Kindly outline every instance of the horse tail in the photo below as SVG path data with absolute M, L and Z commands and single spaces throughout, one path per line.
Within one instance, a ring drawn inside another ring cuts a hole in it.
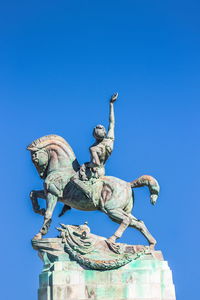
M 131 188 L 135 188 L 144 186 L 148 186 L 150 192 L 150 196 L 151 202 L 153 205 L 156 203 L 159 193 L 160 189 L 159 185 L 156 179 L 151 176 L 147 175 L 144 175 L 136 179 L 131 182 L 130 181 L 131 187 Z

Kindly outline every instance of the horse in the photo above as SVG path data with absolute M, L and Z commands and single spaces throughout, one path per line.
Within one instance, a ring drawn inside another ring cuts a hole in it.
M 34 212 L 44 216 L 44 222 L 39 232 L 34 237 L 34 239 L 41 239 L 47 233 L 50 226 L 53 212 L 58 200 L 65 205 L 65 210 L 72 208 L 85 211 L 92 211 L 99 210 L 105 213 L 116 223 L 120 224 L 117 230 L 107 241 L 114 244 L 117 239 L 120 238 L 128 226 L 135 228 L 141 232 L 147 240 L 151 248 L 155 248 L 156 240 L 149 232 L 143 221 L 139 220 L 131 214 L 134 202 L 134 197 L 133 188 L 145 186 L 149 187 L 151 204 L 155 205 L 159 192 L 159 185 L 155 178 L 148 175 L 144 175 L 131 182 L 127 182 L 118 178 L 111 176 L 103 176 L 95 180 L 89 180 L 83 184 L 86 188 L 80 188 L 73 179 L 79 170 L 80 166 L 72 149 L 65 139 L 57 135 L 47 135 L 33 141 L 27 148 L 31 153 L 32 160 L 40 176 L 44 181 L 44 189 L 37 191 L 31 191 L 30 196 Z M 37 198 L 46 199 L 46 209 L 40 209 Z

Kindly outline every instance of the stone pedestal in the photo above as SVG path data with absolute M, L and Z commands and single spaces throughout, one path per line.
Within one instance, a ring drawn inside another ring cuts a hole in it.
M 155 251 L 151 247 L 140 245 L 130 245 L 119 243 L 113 243 L 103 237 L 98 236 L 91 233 L 89 228 L 86 224 L 82 225 L 66 225 L 62 224 L 62 228 L 58 228 L 61 237 L 37 240 L 32 240 L 33 248 L 38 251 L 40 257 L 44 264 L 42 272 L 39 277 L 39 281 L 38 300 L 87 300 L 91 299 L 100 300 L 175 300 L 175 291 L 172 278 L 172 273 L 166 261 L 164 261 L 161 251 Z
M 87 300 L 91 299 L 112 300 L 128 300 L 175 300 L 175 291 L 172 278 L 172 273 L 166 261 L 144 255 L 143 257 L 133 261 L 118 269 L 102 271 L 85 269 L 76 262 L 69 259 L 64 261 L 62 259 L 57 261 L 52 264 L 45 264 L 43 270 L 39 277 L 39 281 L 38 300 Z M 158 250 L 154 253 L 158 254 Z

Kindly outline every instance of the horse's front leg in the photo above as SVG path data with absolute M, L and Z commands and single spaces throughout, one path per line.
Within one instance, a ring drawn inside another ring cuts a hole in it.
M 35 235 L 34 239 L 41 239 L 43 235 L 47 234 L 48 231 L 51 223 L 51 218 L 55 207 L 57 202 L 57 196 L 54 195 L 50 193 L 47 193 L 46 198 L 46 210 L 44 216 L 44 221 L 42 226 L 38 234 Z
M 112 243 L 113 243 L 117 242 L 115 241 L 120 238 L 126 229 L 129 225 L 131 221 L 130 216 L 120 208 L 115 208 L 117 209 L 111 209 L 106 212 L 111 219 L 116 222 L 120 224 L 120 225 L 114 234 L 107 240 Z
M 38 191 L 32 190 L 30 194 L 30 198 L 32 203 L 32 205 L 34 212 L 39 214 L 43 216 L 44 216 L 45 212 L 45 208 L 41 209 L 40 208 L 38 201 L 38 198 L 45 199 L 46 201 L 46 196 L 44 190 L 40 190 Z

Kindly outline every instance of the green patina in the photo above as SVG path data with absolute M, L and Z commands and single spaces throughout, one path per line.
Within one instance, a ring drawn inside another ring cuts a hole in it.
M 39 292 L 44 291 L 48 292 L 50 287 L 55 285 L 60 287 L 61 291 L 69 285 L 70 287 L 77 286 L 76 289 L 82 289 L 86 295 L 84 299 L 137 299 L 167 299 L 165 295 L 169 292 L 169 285 L 171 290 L 171 297 L 170 299 L 175 300 L 173 284 L 172 281 L 166 280 L 162 281 L 162 272 L 166 272 L 169 276 L 170 272 L 169 267 L 166 268 L 166 263 L 162 261 L 155 262 L 155 259 L 145 260 L 145 258 L 133 265 L 131 263 L 117 270 L 100 271 L 96 270 L 86 270 L 78 267 L 76 262 L 72 261 L 67 264 L 64 262 L 56 262 L 52 265 L 51 270 L 46 270 L 45 267 L 40 275 L 40 288 Z M 157 286 L 157 291 L 152 288 L 152 284 Z M 51 296 L 50 294 L 49 298 L 44 299 L 51 300 Z M 58 297 L 54 299 L 64 300 Z M 155 279 L 155 274 L 158 275 Z
M 104 300 L 109 299 L 113 300 L 120 299 L 157 299 L 161 300 L 166 299 L 171 292 L 169 300 L 175 300 L 175 296 L 171 273 L 166 262 L 162 260 L 162 255 L 157 251 L 151 250 L 135 260 L 117 269 L 105 270 L 98 270 L 88 269 L 84 266 L 79 264 L 79 261 L 74 261 L 70 255 L 64 249 L 65 242 L 62 242 L 63 238 L 45 239 L 38 241 L 32 240 L 34 248 L 38 250 L 41 258 L 43 259 L 44 265 L 40 278 L 39 300 L 47 300 L 80 299 L 89 299 Z M 109 256 L 109 252 L 113 252 L 109 248 L 105 249 L 106 242 L 100 236 L 98 241 L 97 237 L 88 232 L 88 237 L 84 233 L 87 229 L 87 225 L 79 226 L 70 226 L 70 231 L 72 235 L 70 238 L 74 235 L 80 238 L 74 240 L 75 245 L 80 242 L 82 246 L 81 251 L 85 250 L 86 261 L 90 260 L 93 256 L 93 251 L 91 247 L 90 239 L 94 239 L 96 242 L 95 250 L 99 253 L 99 260 Z M 126 246 L 130 250 L 131 245 L 122 244 L 120 247 L 121 251 L 126 251 Z M 79 241 L 83 236 L 88 244 L 88 248 L 83 243 L 83 241 Z M 122 254 L 112 253 L 112 256 L 118 257 Z M 75 246 L 71 244 L 72 249 Z M 87 253 L 89 248 L 91 252 Z
M 49 265 L 55 262 L 64 261 L 75 260 L 81 265 L 89 269 L 102 270 L 110 270 L 119 268 L 133 261 L 138 259 L 146 253 L 151 253 L 150 247 L 140 246 L 129 246 L 125 244 L 115 243 L 109 243 L 106 239 L 90 233 L 90 228 L 86 224 L 82 225 L 68 225 L 60 224 L 63 226 L 57 229 L 60 231 L 60 238 L 52 239 L 32 240 L 33 247 L 37 250 L 39 250 L 40 255 L 45 263 L 45 265 Z
M 44 190 L 32 191 L 30 195 L 34 211 L 44 217 L 43 225 L 32 241 L 33 248 L 37 250 L 44 263 L 43 269 L 40 277 L 39 300 L 88 299 L 103 300 L 131 300 L 138 299 L 175 300 L 175 295 L 171 272 L 159 251 L 153 251 L 156 241 L 150 233 L 143 222 L 132 215 L 132 211 L 134 204 L 134 197 L 133 188 L 148 186 L 151 204 L 155 204 L 159 194 L 159 184 L 152 176 L 144 175 L 131 182 L 127 182 L 118 178 L 110 176 L 105 176 L 105 165 L 113 150 L 114 144 L 114 128 L 115 124 L 114 107 L 118 94 L 114 94 L 111 98 L 109 103 L 110 111 L 108 133 L 102 125 L 97 125 L 93 131 L 95 141 L 90 147 L 90 161 L 80 166 L 72 149 L 65 139 L 57 135 L 44 136 L 32 142 L 27 148 L 30 152 L 32 160 L 40 176 L 44 181 Z M 115 233 L 108 239 L 91 234 L 88 225 L 67 225 L 61 224 L 60 237 L 49 239 L 42 239 L 49 229 L 53 212 L 58 201 L 64 204 L 59 217 L 71 208 L 87 211 L 93 211 L 98 210 L 103 212 L 120 225 Z M 148 241 L 150 246 L 120 244 L 116 243 L 128 226 L 135 228 L 141 232 Z M 38 198 L 44 199 L 46 203 L 46 209 L 39 207 Z
M 169 281 L 170 285 L 171 300 L 175 300 L 174 291 L 171 274 L 167 264 L 163 259 L 162 254 L 147 247 L 139 245 L 129 245 L 117 243 L 109 245 L 106 239 L 98 236 L 91 233 L 87 224 L 81 225 L 68 225 L 60 224 L 63 226 L 57 229 L 60 231 L 60 237 L 50 239 L 32 240 L 33 247 L 37 250 L 44 263 L 43 271 L 40 275 L 40 279 L 39 300 L 48 300 L 79 299 L 114 300 L 118 299 L 122 300 L 131 299 L 169 299 L 165 296 L 169 294 Z M 120 263 L 123 255 L 128 255 L 132 261 L 122 265 Z M 142 252 L 142 255 L 135 255 Z
M 103 125 L 98 125 L 94 128 L 93 133 L 95 140 L 94 144 L 89 148 L 91 157 L 90 161 L 80 166 L 72 149 L 65 139 L 57 135 L 52 135 L 44 136 L 32 142 L 27 148 L 31 153 L 32 160 L 40 176 L 44 181 L 44 190 L 36 191 L 32 191 L 30 195 L 34 211 L 39 214 L 44 216 L 44 222 L 39 232 L 34 239 L 41 239 L 48 231 L 50 225 L 53 212 L 58 200 L 65 205 L 60 215 L 63 215 L 68 209 L 73 208 L 79 209 L 85 211 L 90 211 L 99 210 L 105 213 L 114 221 L 120 224 L 116 232 L 110 237 L 110 241 L 114 242 L 121 237 L 128 226 L 138 229 L 145 237 L 153 248 L 157 242 L 147 229 L 144 223 L 132 215 L 132 211 L 134 200 L 133 189 L 138 187 L 147 186 L 150 192 L 150 199 L 152 204 L 155 204 L 159 193 L 159 185 L 155 178 L 148 175 L 144 175 L 131 182 L 127 182 L 112 176 L 105 176 L 105 165 L 107 160 L 113 151 L 114 141 L 114 128 L 115 124 L 114 111 L 114 104 L 119 94 L 114 94 L 110 100 L 109 128 L 107 134 Z M 46 210 L 39 208 L 38 198 L 46 199 Z

